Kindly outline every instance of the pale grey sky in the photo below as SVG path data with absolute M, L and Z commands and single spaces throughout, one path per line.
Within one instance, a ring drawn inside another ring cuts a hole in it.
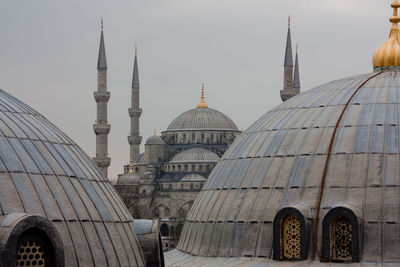
M 143 110 L 140 129 L 144 141 L 156 128 L 158 133 L 166 129 L 169 123 L 182 112 L 195 107 L 199 100 L 202 81 L 206 86 L 206 101 L 208 105 L 228 115 L 240 129 L 245 129 L 260 116 L 280 103 L 279 91 L 282 87 L 284 49 L 287 26 L 287 15 L 292 14 L 292 34 L 293 48 L 299 42 L 300 73 L 303 91 L 328 81 L 372 70 L 372 55 L 375 49 L 387 39 L 390 27 L 388 20 L 392 13 L 390 6 L 391 1 L 361 0 L 143 0 L 73 0 L 65 1 L 43 0 L 0 0 L 0 87 L 35 108 L 64 131 L 92 157 L 95 151 L 95 136 L 92 128 L 95 118 L 96 108 L 93 93 L 96 89 L 96 69 L 100 30 L 100 17 L 104 18 L 104 29 L 108 67 L 108 86 L 111 96 L 108 106 L 111 131 L 109 138 L 109 152 L 111 157 L 110 176 L 114 179 L 129 160 L 129 150 L 127 139 L 129 124 L 128 109 L 130 105 L 130 90 L 135 41 L 139 48 L 139 70 L 141 89 L 141 106 Z

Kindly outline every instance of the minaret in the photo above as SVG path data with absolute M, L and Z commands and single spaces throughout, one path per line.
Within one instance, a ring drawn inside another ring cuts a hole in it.
M 128 110 L 131 121 L 130 135 L 128 137 L 128 142 L 130 146 L 130 159 L 135 159 L 139 155 L 140 151 L 140 146 L 142 139 L 140 135 L 139 128 L 139 120 L 143 110 L 139 106 L 139 93 L 140 89 L 139 80 L 138 68 L 137 59 L 137 48 L 135 45 L 135 52 L 134 63 L 132 83 L 131 98 L 131 106 Z
M 290 16 L 288 19 L 288 25 L 287 38 L 285 54 L 284 65 L 284 85 L 283 90 L 280 91 L 280 93 L 282 101 L 285 101 L 295 95 L 296 95 L 296 93 L 293 89 L 293 64 L 292 47 L 291 43 L 290 20 Z
M 92 158 L 97 165 L 102 174 L 107 178 L 108 177 L 107 168 L 109 167 L 111 160 L 108 156 L 108 136 L 111 127 L 110 124 L 107 124 L 107 103 L 110 97 L 110 92 L 107 91 L 107 66 L 105 49 L 103 31 L 103 20 L 101 20 L 101 31 L 99 52 L 97 68 L 98 72 L 97 79 L 97 90 L 94 94 L 94 97 L 97 104 L 97 118 L 96 122 L 93 126 L 94 131 L 96 135 L 96 157 Z
M 293 86 L 293 89 L 297 95 L 300 91 L 300 77 L 299 73 L 298 56 L 298 43 L 296 46 L 295 67 L 294 70 Z

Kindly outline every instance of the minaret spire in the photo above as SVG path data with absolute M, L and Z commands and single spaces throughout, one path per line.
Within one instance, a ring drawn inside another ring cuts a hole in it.
M 130 159 L 135 159 L 139 155 L 140 151 L 140 145 L 142 140 L 142 136 L 140 136 L 139 125 L 139 120 L 142 113 L 142 109 L 139 106 L 140 101 L 140 97 L 139 93 L 140 89 L 138 69 L 137 56 L 137 45 L 135 45 L 134 62 L 132 82 L 131 97 L 131 108 L 129 108 L 128 113 L 129 113 L 131 126 L 130 127 L 130 134 L 128 137 L 128 142 L 130 146 Z
M 300 91 L 300 77 L 299 72 L 298 55 L 298 44 L 296 44 L 296 49 L 295 64 L 294 71 L 293 86 L 293 90 L 297 93 L 301 92 Z
M 108 156 L 108 135 L 110 131 L 111 126 L 107 122 L 107 103 L 110 97 L 110 92 L 107 91 L 107 65 L 103 31 L 103 19 L 101 19 L 101 30 L 99 51 L 97 68 L 98 72 L 97 79 L 97 90 L 94 94 L 94 97 L 97 104 L 97 118 L 96 122 L 93 126 L 94 131 L 96 135 L 96 155 L 93 159 L 96 164 L 103 175 L 103 176 L 107 178 L 108 174 L 107 170 L 110 164 L 111 160 Z
M 280 93 L 282 101 L 285 101 L 296 94 L 296 93 L 293 89 L 293 57 L 292 53 L 291 32 L 291 18 L 289 15 L 288 20 L 288 27 L 286 45 L 285 51 L 284 66 L 284 83 L 283 90 L 280 91 Z

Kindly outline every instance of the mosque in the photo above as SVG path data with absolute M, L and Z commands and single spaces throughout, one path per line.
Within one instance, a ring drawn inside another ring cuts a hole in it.
M 208 107 L 204 97 L 205 92 L 204 83 L 201 90 L 201 99 L 196 108 L 184 112 L 172 121 L 162 135 L 157 137 L 156 132 L 145 141 L 145 151 L 140 153 L 141 140 L 139 124 L 142 111 L 140 107 L 140 89 L 137 53 L 135 48 L 131 95 L 131 106 L 128 111 L 130 118 L 130 134 L 127 139 L 130 146 L 130 164 L 124 165 L 124 173 L 119 176 L 115 187 L 126 205 L 134 217 L 159 220 L 161 224 L 160 229 L 165 249 L 174 248 L 179 240 L 185 219 L 196 197 L 206 181 L 210 173 L 229 146 L 241 132 L 232 120 L 220 111 Z M 98 89 L 94 94 L 97 105 L 97 119 L 94 129 L 96 136 L 96 156 L 94 160 L 103 174 L 107 177 L 107 167 L 111 164 L 107 152 L 107 136 L 110 130 L 110 126 L 107 122 L 107 104 L 110 94 L 107 90 L 107 65 L 102 25 L 98 62 Z M 294 67 L 293 60 L 289 17 L 284 64 L 284 88 L 280 92 L 282 100 L 286 100 L 300 92 L 300 82 L 297 49 Z

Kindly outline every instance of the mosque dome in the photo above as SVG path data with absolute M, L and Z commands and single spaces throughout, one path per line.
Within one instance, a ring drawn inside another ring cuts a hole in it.
M 377 73 L 360 75 L 327 83 L 293 97 L 265 114 L 248 128 L 231 146 L 213 170 L 195 201 L 189 214 L 177 249 L 192 255 L 214 257 L 271 257 L 276 260 L 288 259 L 300 259 L 312 261 L 314 254 L 313 232 L 317 231 L 315 243 L 322 261 L 374 263 L 400 263 L 400 256 L 397 252 L 399 244 L 400 177 L 399 114 L 400 70 L 390 69 Z M 334 224 L 341 222 L 343 227 L 341 234 L 346 238 L 346 246 L 332 245 Z M 287 225 L 295 227 L 297 241 L 284 236 L 283 230 Z M 284 250 L 284 241 L 295 245 L 291 251 Z
M 175 131 L 190 130 L 198 131 L 199 130 L 205 130 L 232 131 L 239 131 L 237 127 L 233 121 L 229 117 L 222 113 L 216 110 L 209 108 L 196 108 L 185 112 L 180 115 L 170 123 L 166 131 L 165 132 Z
M 117 181 L 117 185 L 130 185 L 139 184 L 140 182 L 140 177 L 137 175 L 129 172 L 125 174 L 124 174 L 119 177 Z
M 219 160 L 219 156 L 215 153 L 211 151 L 204 148 L 199 147 L 195 147 L 195 148 L 188 149 L 181 152 L 174 156 L 169 163 L 199 163 L 216 162 Z
M 163 139 L 161 137 L 154 134 L 155 135 L 151 136 L 146 140 L 145 145 L 164 145 L 165 143 Z
M 67 136 L 43 116 L 28 106 L 4 91 L 0 90 L 0 248 L 1 266 L 8 266 L 53 266 L 145 266 L 143 254 L 133 230 L 133 219 L 113 187 L 99 172 L 85 152 Z
M 181 114 L 171 122 L 165 132 L 180 131 L 184 130 L 195 131 L 205 131 L 209 130 L 214 131 L 214 130 L 223 131 L 233 131 L 237 132 L 239 131 L 237 127 L 233 121 L 229 117 L 222 113 L 216 110 L 209 108 L 204 99 L 204 84 L 202 84 L 201 96 L 201 100 L 195 109 L 192 109 Z

